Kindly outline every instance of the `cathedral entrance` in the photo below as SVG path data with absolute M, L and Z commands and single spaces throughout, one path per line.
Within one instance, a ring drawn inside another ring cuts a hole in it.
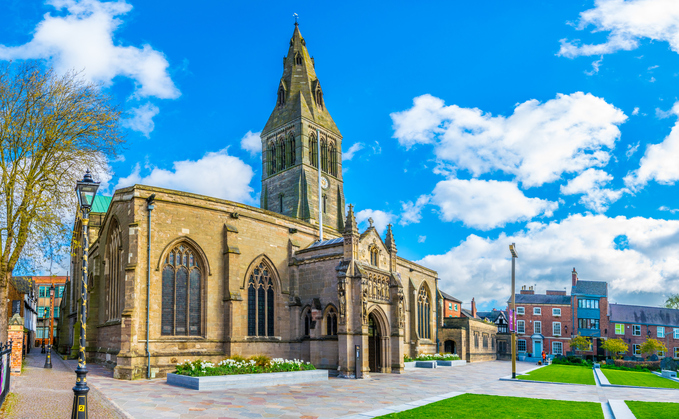
M 369 355 L 369 368 L 370 372 L 380 372 L 382 363 L 381 356 L 382 349 L 381 346 L 381 339 L 382 341 L 379 325 L 373 314 L 370 314 L 369 319 L 368 339 Z

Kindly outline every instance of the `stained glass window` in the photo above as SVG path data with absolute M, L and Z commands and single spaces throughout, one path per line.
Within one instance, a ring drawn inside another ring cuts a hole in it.
M 273 336 L 275 333 L 274 327 L 275 321 L 275 301 L 273 280 L 270 276 L 268 267 L 261 261 L 254 269 L 248 280 L 248 336 Z
M 202 270 L 192 249 L 184 245 L 177 245 L 169 254 L 162 272 L 162 298 L 161 335 L 196 336 L 201 336 L 201 310 Z

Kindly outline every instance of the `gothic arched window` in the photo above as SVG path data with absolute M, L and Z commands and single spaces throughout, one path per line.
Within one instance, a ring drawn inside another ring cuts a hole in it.
M 277 146 L 278 151 L 277 158 L 278 162 L 277 163 L 278 170 L 280 171 L 286 168 L 286 143 L 281 137 L 278 141 Z
M 311 316 L 308 309 L 304 315 L 304 336 L 310 336 L 311 324 Z
M 260 262 L 249 275 L 247 284 L 248 294 L 248 336 L 274 336 L 274 286 L 270 271 L 268 267 L 264 262 Z
M 327 312 L 326 317 L 326 334 L 329 336 L 337 336 L 337 313 L 334 307 L 330 307 Z
M 310 135 L 309 138 L 309 159 L 311 163 L 312 166 L 317 168 L 318 166 L 318 157 L 317 140 L 315 135 Z
M 297 53 L 295 57 L 295 64 L 298 65 L 302 65 L 303 59 L 301 55 L 302 54 Z
M 267 155 L 267 162 L 269 175 L 273 175 L 276 171 L 275 162 L 275 146 L 273 142 L 271 142 L 269 146 L 269 147 Z
M 331 142 L 329 147 L 330 163 L 329 173 L 334 176 L 337 176 L 337 157 L 336 150 L 334 145 L 335 144 Z
M 162 302 L 161 335 L 197 336 L 201 335 L 201 310 L 202 270 L 195 251 L 185 244 L 179 244 L 172 249 L 166 257 L 162 273 Z
M 321 167 L 322 171 L 327 173 L 328 171 L 328 148 L 327 141 L 322 139 L 321 144 Z
M 278 91 L 278 99 L 277 104 L 280 106 L 285 104 L 285 91 L 283 87 L 281 86 Z
M 293 135 L 289 135 L 287 138 L 286 143 L 286 167 L 290 167 L 294 165 L 295 163 L 295 140 Z
M 373 245 L 369 250 L 370 254 L 370 262 L 372 266 L 378 266 L 378 259 L 379 253 L 377 247 Z
M 121 232 L 117 221 L 115 219 L 111 226 L 107 245 L 106 254 L 107 284 L 107 304 L 106 308 L 107 320 L 120 319 L 121 314 L 122 300 L 121 296 L 123 283 L 123 257 L 121 237 Z
M 427 291 L 423 285 L 418 293 L 417 308 L 417 328 L 418 334 L 421 339 L 430 339 L 430 302 L 429 295 Z
M 320 88 L 316 90 L 316 103 L 318 107 L 322 110 L 323 108 L 323 95 L 321 90 Z

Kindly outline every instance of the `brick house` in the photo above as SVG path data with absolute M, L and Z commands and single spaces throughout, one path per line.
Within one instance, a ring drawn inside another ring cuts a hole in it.
M 629 345 L 629 349 L 625 356 L 632 357 L 644 356 L 640 350 L 641 345 L 649 338 L 656 339 L 664 343 L 670 354 L 659 353 L 659 357 L 670 356 L 679 359 L 679 310 L 675 309 L 617 304 L 611 304 L 609 308 L 610 318 L 610 326 L 607 333 L 608 338 L 621 338 Z
M 461 315 L 461 311 L 462 301 L 444 292 L 439 290 L 440 295 L 443 302 L 443 318 L 460 317 Z
M 60 306 L 67 280 L 67 276 L 33 276 L 32 278 L 38 289 L 37 322 L 35 341 L 35 346 L 41 346 L 43 342 L 55 344 L 59 322 L 62 316 Z M 55 288 L 53 307 L 52 309 L 50 298 L 50 288 L 53 284 Z M 50 330 L 52 330 L 52 336 L 50 340 Z M 52 317 L 53 316 L 53 325 L 51 328 Z
M 515 298 L 516 306 L 517 351 L 519 355 L 529 353 L 539 357 L 543 350 L 548 354 L 557 355 L 563 355 L 570 349 L 569 341 L 572 328 L 571 311 L 571 297 L 567 296 L 565 290 L 549 290 L 544 294 L 535 294 L 533 287 L 523 286 Z
M 592 345 L 590 350 L 582 352 L 584 356 L 591 357 L 604 355 L 604 351 L 601 347 L 603 341 L 602 337 L 609 335 L 608 308 L 608 288 L 606 282 L 596 281 L 588 281 L 580 280 L 574 267 L 572 274 L 572 284 L 571 299 L 573 318 L 571 319 L 573 326 L 570 330 L 572 336 L 580 335 L 592 338 Z
M 8 285 L 8 318 L 11 318 L 14 314 L 18 314 L 23 318 L 24 326 L 23 351 L 29 353 L 36 333 L 37 311 L 37 287 L 31 276 L 13 276 Z

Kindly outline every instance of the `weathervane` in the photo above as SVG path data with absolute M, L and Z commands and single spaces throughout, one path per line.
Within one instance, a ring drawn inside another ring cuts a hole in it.
M 295 19 L 295 24 L 297 27 L 298 23 L 298 17 L 299 17 L 297 13 L 294 13 L 293 16 Z

